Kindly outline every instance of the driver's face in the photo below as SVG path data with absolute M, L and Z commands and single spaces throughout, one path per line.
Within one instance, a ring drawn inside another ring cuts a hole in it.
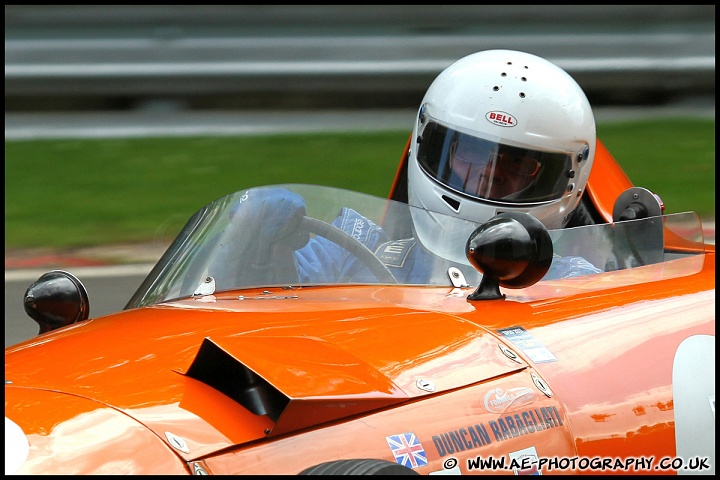
M 497 153 L 496 149 L 488 150 L 470 142 L 459 140 L 455 146 L 451 159 L 451 167 L 453 174 L 461 180 L 465 192 L 486 198 L 501 199 L 520 191 L 529 185 L 537 174 L 541 165 L 537 160 L 527 155 L 526 150 L 503 147 L 502 153 Z

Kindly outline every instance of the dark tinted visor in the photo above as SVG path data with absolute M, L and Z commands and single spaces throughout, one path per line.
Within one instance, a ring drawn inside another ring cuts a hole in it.
M 442 184 L 458 192 L 474 197 L 512 203 L 530 203 L 554 200 L 561 197 L 566 191 L 570 178 L 568 174 L 572 164 L 570 155 L 563 153 L 552 153 L 506 145 L 465 134 L 431 121 L 422 132 L 417 157 L 420 165 L 427 174 Z

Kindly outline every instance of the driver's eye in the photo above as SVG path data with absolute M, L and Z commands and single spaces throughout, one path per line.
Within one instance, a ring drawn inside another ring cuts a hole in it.
M 503 154 L 500 156 L 501 166 L 508 172 L 517 174 L 523 176 L 535 176 L 539 170 L 541 165 L 540 162 L 533 158 L 522 156 L 507 154 Z

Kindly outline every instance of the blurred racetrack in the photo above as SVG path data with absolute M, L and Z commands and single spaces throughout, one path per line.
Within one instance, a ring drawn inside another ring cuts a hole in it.
M 543 56 L 567 70 L 582 86 L 599 115 L 633 115 L 646 106 L 648 115 L 678 114 L 685 108 L 699 109 L 714 118 L 715 72 L 715 5 L 433 5 L 429 6 L 403 5 L 244 5 L 5 5 L 5 131 L 7 139 L 77 136 L 92 137 L 113 136 L 264 133 L 282 131 L 408 128 L 427 87 L 442 69 L 468 53 L 495 48 L 517 49 Z
M 361 109 L 414 108 L 435 76 L 453 61 L 476 51 L 497 48 L 522 50 L 547 58 L 568 71 L 585 90 L 593 104 L 655 104 L 686 96 L 715 95 L 715 5 L 387 5 L 266 5 L 56 5 L 6 5 L 5 10 L 5 111 L 126 110 L 173 106 L 182 109 Z
M 161 110 L 151 111 L 51 112 L 5 113 L 5 140 L 19 140 L 57 138 L 119 138 L 199 135 L 215 136 L 311 132 L 354 131 L 411 130 L 417 109 L 396 109 L 390 110 L 367 109 L 363 110 L 323 110 L 247 111 Z M 644 118 L 687 117 L 715 119 L 715 96 L 687 97 L 669 104 L 636 106 L 624 105 L 595 107 L 594 112 L 597 122 L 617 121 Z

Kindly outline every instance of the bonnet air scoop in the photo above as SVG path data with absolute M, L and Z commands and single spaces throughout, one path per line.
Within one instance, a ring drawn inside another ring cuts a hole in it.
M 185 375 L 211 386 L 226 395 L 256 415 L 265 415 L 275 423 L 268 435 L 275 435 L 401 403 L 409 398 L 393 382 L 359 359 L 321 339 L 306 337 L 250 337 L 244 338 L 223 339 L 222 345 L 206 337 Z
M 186 375 L 213 387 L 242 405 L 256 415 L 266 415 L 275 422 L 291 400 L 254 372 L 248 368 L 206 337 L 203 342 L 196 357 Z

